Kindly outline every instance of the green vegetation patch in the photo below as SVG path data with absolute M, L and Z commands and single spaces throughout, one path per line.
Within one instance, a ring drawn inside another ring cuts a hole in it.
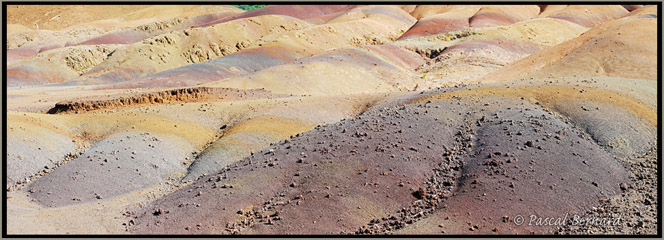
M 267 6 L 268 5 L 231 5 L 233 6 L 244 10 L 249 11 L 260 8 Z

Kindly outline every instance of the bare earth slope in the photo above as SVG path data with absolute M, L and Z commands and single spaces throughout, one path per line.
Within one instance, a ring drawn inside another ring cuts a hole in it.
M 523 76 L 541 77 L 574 76 L 607 76 L 652 79 L 656 79 L 656 53 L 655 49 L 656 43 L 656 37 L 643 29 L 650 29 L 656 24 L 656 20 L 648 15 L 634 15 L 628 17 L 608 22 L 593 28 L 576 38 L 527 57 L 507 67 L 492 73 L 490 78 L 485 78 L 477 81 L 506 81 Z M 579 66 L 589 65 L 586 69 Z
M 482 235 L 619 234 L 658 234 L 658 106 L 657 5 L 271 5 L 249 11 L 226 5 L 9 5 L 7 23 L 7 95 L 6 152 L 7 228 L 9 234 L 202 234 L 283 235 L 288 234 L 361 235 L 368 234 L 421 235 L 454 234 Z M 622 219 L 619 225 L 573 225 L 574 216 Z
M 337 233 L 370 232 L 383 233 L 398 229 L 436 210 L 442 214 L 469 213 L 465 219 L 488 231 L 501 224 L 501 216 L 515 214 L 508 205 L 497 207 L 496 202 L 510 204 L 518 199 L 522 211 L 536 210 L 542 214 L 554 213 L 564 209 L 575 211 L 587 209 L 599 199 L 617 193 L 619 183 L 627 181 L 626 173 L 614 159 L 591 141 L 556 117 L 529 104 L 525 105 L 501 101 L 460 101 L 460 106 L 453 105 L 455 99 L 371 111 L 351 120 L 323 127 L 281 143 L 230 166 L 219 173 L 202 178 L 193 184 L 177 191 L 144 208 L 147 213 L 137 217 L 137 233 L 193 233 L 232 232 L 261 234 L 288 233 Z M 564 158 L 557 157 L 569 144 L 578 146 Z M 450 226 L 451 233 L 468 231 L 468 226 Z M 575 202 L 561 201 L 574 196 Z M 391 139 L 387 146 L 380 141 Z M 543 190 L 552 196 L 541 196 Z M 209 215 L 209 209 L 214 209 L 215 215 Z M 540 209 L 544 204 L 549 210 Z M 421 187 L 425 193 L 417 193 Z M 462 206 L 455 207 L 457 200 Z

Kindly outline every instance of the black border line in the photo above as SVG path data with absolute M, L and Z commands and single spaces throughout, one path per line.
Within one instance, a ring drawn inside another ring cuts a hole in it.
M 260 1 L 231 1 L 225 2 L 177 1 L 134 1 L 130 2 L 118 1 L 92 2 L 70 1 L 2 1 L 2 13 L 4 17 L 2 50 L 3 56 L 3 66 L 2 83 L 3 89 L 2 102 L 3 112 L 2 116 L 3 130 L 2 159 L 3 187 L 2 196 L 3 200 L 2 215 L 2 238 L 135 238 L 183 238 L 187 237 L 200 238 L 261 238 L 278 237 L 303 238 L 439 238 L 570 238 L 662 238 L 662 188 L 661 184 L 662 174 L 662 158 L 660 151 L 662 144 L 660 127 L 662 124 L 662 34 L 662 20 L 659 15 L 662 11 L 662 1 L 622 1 L 618 2 L 606 1 L 578 1 L 574 2 L 554 1 L 543 1 L 539 2 L 527 1 L 500 2 L 486 1 L 461 2 L 457 1 L 400 1 L 388 2 L 354 1 L 299 2 L 279 1 L 270 2 Z M 77 234 L 73 235 L 63 234 L 7 234 L 7 191 L 6 187 L 7 165 L 7 97 L 8 91 L 6 74 L 7 70 L 7 5 L 14 5 L 145 5 L 176 5 L 249 4 L 287 5 L 291 4 L 304 5 L 321 5 L 348 4 L 369 5 L 430 4 L 481 5 L 485 4 L 494 5 L 519 5 L 523 4 L 574 5 L 656 5 L 658 10 L 657 29 L 658 46 L 657 95 L 658 100 L 657 111 L 657 161 L 658 169 L 657 200 L 658 204 L 657 213 L 657 235 L 502 235 L 415 235 L 194 235 L 167 235 L 163 234 L 147 235 L 125 234 Z
M 658 168 L 657 175 L 658 175 L 657 179 L 658 183 L 657 188 L 657 200 L 658 204 L 657 213 L 657 222 L 658 220 L 657 229 L 657 234 L 658 238 L 662 238 L 662 199 L 661 201 L 662 193 L 662 188 L 661 184 L 662 174 L 662 165 L 661 148 L 662 146 L 661 131 L 659 128 L 662 124 L 662 55 L 662 20 L 659 14 L 662 13 L 662 3 L 660 2 L 657 6 L 658 17 L 657 20 L 657 29 L 658 47 L 657 51 L 658 55 L 657 62 L 658 62 L 657 85 L 657 96 L 658 100 L 657 111 L 657 125 L 657 145 L 657 162 Z
M 6 179 L 7 173 L 7 115 L 7 76 L 6 78 L 7 66 L 6 64 L 7 60 L 6 52 L 7 46 L 7 6 L 3 1 L 2 8 L 2 13 L 4 17 L 3 22 L 5 23 L 2 28 L 3 32 L 2 37 L 3 35 L 2 49 L 3 61 L 2 66 L 3 70 L 2 79 L 3 91 L 2 100 L 3 110 L 2 117 L 3 129 L 2 131 L 3 135 L 2 154 L 3 152 L 2 161 L 3 165 L 2 166 L 2 183 L 3 189 L 2 194 L 3 202 L 2 217 L 3 221 L 2 225 L 2 236 L 3 238 L 7 237 L 7 191 L 6 187 L 7 177 Z

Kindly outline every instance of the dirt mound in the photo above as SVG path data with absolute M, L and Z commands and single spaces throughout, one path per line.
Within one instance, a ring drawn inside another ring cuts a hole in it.
M 225 168 L 217 174 L 205 176 L 192 184 L 160 199 L 142 209 L 131 231 L 135 233 L 171 233 L 206 234 L 214 233 L 273 234 L 288 232 L 294 234 L 387 233 L 408 226 L 429 215 L 463 213 L 464 217 L 484 231 L 502 225 L 501 217 L 515 213 L 510 208 L 488 207 L 519 201 L 524 210 L 547 207 L 547 213 L 557 213 L 561 210 L 578 211 L 596 205 L 599 199 L 616 193 L 619 183 L 628 181 L 626 173 L 615 160 L 581 133 L 553 115 L 536 106 L 517 101 L 472 98 L 467 100 L 446 100 L 408 105 L 403 107 L 377 108 L 356 118 L 321 127 L 270 147 Z M 462 220 L 456 231 L 469 232 Z M 550 188 L 546 198 L 537 197 L 544 188 Z M 568 144 L 577 145 L 578 150 L 566 151 Z M 492 221 L 479 224 L 484 216 Z M 574 202 L 558 201 L 573 197 Z M 502 201 L 483 201 L 491 197 Z M 546 182 L 547 186 L 539 185 L 537 181 Z M 209 211 L 215 212 L 214 216 L 207 215 Z M 437 225 L 427 229 L 439 229 Z M 463 204 L 463 208 L 453 206 Z
M 17 183 L 26 182 L 25 180 L 38 173 L 42 173 L 51 169 L 62 161 L 66 156 L 75 154 L 78 146 L 69 135 L 68 131 L 62 129 L 46 121 L 36 119 L 31 116 L 14 114 L 8 114 L 8 126 L 7 124 L 8 135 L 6 159 L 7 174 L 7 183 L 6 187 L 9 188 Z
M 443 33 L 467 29 L 469 28 L 468 21 L 467 19 L 459 18 L 454 19 L 446 18 L 433 18 L 419 21 L 415 26 L 410 29 L 403 35 L 398 39 L 405 39 L 426 36 Z
M 7 37 L 7 59 L 9 64 L 28 58 L 48 50 L 65 47 L 69 41 L 79 41 L 100 35 L 104 33 L 104 29 L 96 28 L 87 27 L 83 28 L 58 31 L 42 30 L 34 30 L 13 34 L 9 34 Z
M 434 81 L 442 85 L 457 82 L 462 82 L 483 76 L 490 72 L 501 68 L 539 50 L 544 47 L 539 45 L 524 43 L 508 39 L 493 39 L 491 40 L 482 40 L 468 41 L 457 44 L 445 49 L 430 61 L 417 68 L 417 72 L 421 72 Z
M 191 26 L 189 20 L 185 24 L 186 18 L 178 18 L 160 22 L 156 22 L 139 26 L 128 30 L 121 30 L 109 33 L 77 43 L 73 42 L 68 43 L 68 46 L 77 45 L 88 45 L 111 44 L 127 44 L 134 43 L 139 41 L 175 30 L 181 30 Z
M 534 226 L 528 225 L 531 213 L 543 218 L 548 217 L 563 218 L 565 214 L 580 214 L 599 204 L 600 200 L 619 193 L 620 183 L 629 182 L 627 174 L 620 164 L 600 147 L 575 129 L 550 113 L 530 104 L 521 105 L 516 102 L 497 100 L 490 97 L 478 100 L 485 103 L 484 110 L 477 119 L 472 150 L 469 155 L 462 156 L 464 164 L 457 189 L 452 196 L 442 203 L 446 205 L 440 210 L 431 214 L 425 219 L 406 228 L 396 234 L 430 234 L 443 232 L 447 234 L 483 234 L 506 233 L 512 234 L 551 233 L 556 230 L 556 226 Z M 520 226 L 513 223 L 516 215 L 526 216 L 526 224 Z
M 147 5 L 116 5 L 112 6 L 100 5 L 8 5 L 7 12 L 7 16 L 8 24 L 20 24 L 31 29 L 40 29 L 57 30 L 67 28 L 78 24 L 90 22 L 98 20 L 108 19 L 121 17 L 130 12 L 150 7 Z
M 658 14 L 657 6 L 649 5 L 645 5 L 647 6 L 642 7 L 630 12 L 629 16 L 639 16 L 651 18 L 657 18 Z
M 256 17 L 266 15 L 282 15 L 297 18 L 303 20 L 328 16 L 332 16 L 352 9 L 358 7 L 354 5 L 271 5 L 243 13 L 230 19 L 224 19 L 216 21 L 212 21 L 199 26 L 208 26 L 242 18 Z M 319 20 L 315 20 L 312 22 L 320 22 Z
M 227 55 L 251 46 L 258 39 L 273 34 L 279 34 L 296 29 L 306 28 L 309 24 L 293 18 L 273 15 L 269 15 L 252 18 L 246 18 L 202 28 L 197 28 L 167 33 L 132 44 L 117 50 L 105 61 L 82 76 L 75 84 L 80 82 L 99 83 L 117 82 L 124 81 L 189 64 L 207 61 Z M 237 31 L 238 27 L 246 31 Z
M 543 12 L 538 16 L 545 17 L 556 18 L 566 20 L 587 27 L 593 27 L 605 22 L 623 17 L 629 13 L 626 9 L 619 5 L 568 5 L 567 7 L 550 11 Z
M 36 85 L 60 82 L 77 77 L 91 69 L 98 64 L 102 62 L 119 47 L 116 45 L 96 45 L 94 46 L 79 46 L 60 48 L 44 52 L 11 65 L 7 70 L 7 82 L 8 86 L 13 86 Z
M 565 76 L 603 76 L 616 77 L 649 79 L 653 80 L 657 79 L 657 55 L 656 50 L 657 38 L 647 30 L 653 28 L 656 24 L 656 19 L 640 19 L 611 29 L 589 40 L 561 59 L 528 76 L 529 77 L 545 77 L 552 76 L 556 77 Z
M 247 49 L 242 50 L 217 59 L 164 71 L 146 76 L 134 81 L 130 81 L 101 87 L 115 88 L 180 87 L 192 86 L 204 83 L 252 73 L 274 66 L 285 64 L 306 56 L 301 50 L 303 49 L 296 47 L 286 46 L 282 44 L 269 44 L 271 45 Z
M 398 66 L 402 67 L 406 69 L 413 70 L 419 66 L 425 63 L 425 58 L 418 54 L 414 52 L 404 49 L 392 44 L 383 44 L 379 45 L 368 45 L 363 47 L 367 49 L 372 53 L 380 57 L 386 61 Z
M 19 24 L 8 24 L 7 27 L 7 34 L 10 35 L 30 31 L 33 30 L 29 28 Z
M 493 72 L 491 76 L 477 80 L 482 82 L 503 81 L 531 77 L 535 78 L 548 77 L 601 76 L 648 79 L 656 79 L 656 37 L 651 33 L 657 19 L 632 16 L 608 22 L 593 28 L 582 35 L 563 43 L 538 52 L 497 71 Z
M 487 6 L 483 7 L 469 19 L 469 27 L 485 27 L 507 25 L 536 17 L 539 13 L 540 9 L 538 5 L 501 5 L 497 6 Z
M 435 61 L 451 62 L 450 57 L 456 54 L 461 59 L 458 63 L 466 64 L 471 68 L 476 68 L 477 77 L 517 60 L 547 45 L 551 45 L 579 34 L 584 28 L 559 20 L 548 19 L 530 22 L 511 27 L 486 29 L 474 32 L 457 32 L 428 39 L 411 39 L 399 41 L 392 44 L 366 45 L 359 49 L 339 49 L 283 65 L 275 66 L 247 75 L 207 84 L 205 86 L 226 87 L 247 89 L 261 86 L 278 93 L 302 94 L 315 94 L 364 93 L 368 90 L 384 92 L 412 89 L 417 87 L 428 88 L 448 84 L 453 80 L 459 82 L 460 76 L 468 77 L 464 71 L 458 71 L 459 64 L 449 64 L 447 70 Z M 552 22 L 561 26 L 556 33 L 544 34 L 546 24 L 541 22 Z M 453 72 L 459 74 L 442 80 L 436 73 L 450 73 Z M 486 65 L 478 66 L 477 57 L 488 59 Z M 425 58 L 434 58 L 442 56 L 426 64 Z M 501 36 L 512 36 L 514 40 L 498 38 Z M 441 54 L 447 46 L 451 47 L 445 54 Z M 297 81 L 293 81 L 289 76 L 296 76 Z M 430 71 L 433 77 L 425 78 Z M 298 75 L 296 71 L 308 73 Z M 340 84 L 343 82 L 352 82 L 352 84 Z M 412 71 L 418 69 L 419 74 Z
M 228 5 L 151 5 L 149 7 L 129 12 L 121 17 L 121 20 L 126 21 L 130 21 L 157 22 L 169 19 L 178 18 L 200 16 L 218 13 L 237 13 L 239 14 L 247 11 Z
M 173 18 L 197 16 L 214 13 L 226 12 L 233 13 L 241 13 L 245 11 L 231 6 L 211 5 L 200 6 L 198 5 L 8 5 L 8 13 L 7 18 L 9 24 L 19 24 L 34 30 L 61 30 L 69 28 L 79 27 L 84 25 L 101 27 L 106 29 L 120 26 L 127 27 L 131 27 L 152 22 L 158 22 Z
M 656 178 L 658 169 L 657 151 L 656 149 L 638 158 L 623 162 L 623 166 L 627 169 L 629 169 L 631 184 L 624 184 L 620 186 L 623 193 L 619 196 L 615 196 L 603 202 L 600 206 L 585 213 L 587 216 L 597 218 L 611 218 L 620 217 L 624 224 L 598 226 L 594 225 L 571 226 L 571 224 L 563 227 L 555 234 L 590 234 L 598 232 L 612 234 L 656 235 L 657 215 L 658 202 L 656 196 L 652 194 L 657 188 L 659 183 Z
M 622 159 L 629 159 L 644 155 L 654 147 L 657 129 L 657 105 L 654 99 L 656 94 L 655 87 L 656 83 L 650 80 L 625 79 L 621 78 L 592 78 L 550 79 L 550 78 L 511 83 L 507 89 L 500 85 L 490 85 L 456 92 L 454 96 L 459 97 L 470 96 L 474 97 L 491 96 L 495 97 L 516 98 L 522 97 L 532 103 L 536 103 L 556 112 L 567 119 L 571 124 L 587 133 L 601 146 L 615 157 Z M 454 97 L 449 93 L 445 98 Z
M 409 13 L 414 17 L 420 21 L 434 17 L 434 16 L 439 17 L 464 18 L 467 19 L 476 13 L 483 6 L 475 5 L 418 5 Z
M 154 73 L 194 63 L 203 62 L 225 56 L 244 49 L 265 46 L 264 50 L 257 50 L 253 52 L 267 51 L 267 55 L 275 52 L 272 48 L 290 49 L 289 52 L 279 53 L 279 58 L 285 60 L 281 63 L 286 63 L 310 54 L 320 53 L 335 48 L 368 44 L 379 44 L 391 41 L 415 21 L 408 14 L 397 8 L 377 6 L 356 8 L 343 15 L 335 17 L 328 24 L 311 27 L 308 23 L 281 16 L 269 15 L 250 18 L 245 18 L 200 28 L 172 32 L 118 48 L 103 61 L 79 77 L 54 73 L 45 68 L 44 72 L 34 73 L 35 68 L 31 71 L 20 69 L 15 70 L 16 79 L 27 78 L 31 75 L 41 78 L 47 77 L 52 82 L 75 80 L 64 85 L 71 85 L 109 83 L 131 80 Z M 212 68 L 209 64 L 201 65 L 202 71 L 195 71 L 196 67 L 188 67 L 147 77 L 138 81 L 144 83 L 127 83 L 127 87 L 146 87 L 167 82 L 176 83 L 162 86 L 180 87 L 191 85 L 185 82 L 198 81 L 192 84 L 204 83 L 204 79 L 218 79 L 248 73 L 277 64 L 280 62 L 269 61 L 254 68 L 246 67 L 236 64 L 228 66 L 229 61 L 221 60 L 222 66 Z M 191 72 L 210 73 L 214 76 L 201 77 L 200 79 L 181 78 L 179 72 Z M 120 35 L 109 34 L 100 38 L 110 37 L 112 42 L 125 42 L 143 38 L 145 36 L 122 40 Z M 256 31 L 233 31 L 238 25 L 255 27 Z M 221 34 L 225 35 L 222 42 L 212 41 L 213 37 Z M 235 32 L 239 35 L 232 39 L 227 32 Z M 242 58 L 253 54 L 235 56 L 231 58 Z M 293 32 L 284 37 L 283 32 Z M 183 22 L 182 25 L 191 25 Z
M 631 181 L 637 182 L 649 181 L 650 177 L 645 176 L 644 172 L 652 171 L 650 157 L 634 159 L 634 156 L 650 155 L 655 146 L 656 126 L 643 127 L 651 121 L 648 116 L 653 116 L 655 108 L 642 112 L 636 109 L 644 107 L 640 101 L 633 98 L 626 98 L 623 94 L 642 95 L 637 84 L 625 83 L 626 79 L 601 79 L 601 81 L 571 80 L 556 79 L 553 85 L 539 81 L 516 84 L 511 84 L 509 88 L 473 88 L 466 91 L 449 92 L 444 99 L 472 99 L 487 103 L 488 109 L 495 105 L 488 100 L 499 99 L 521 99 L 552 110 L 568 119 L 568 123 L 583 140 L 572 141 L 574 149 L 571 153 L 574 157 L 562 157 L 565 161 L 563 167 L 575 163 L 566 161 L 576 158 L 588 167 L 596 168 L 597 164 L 605 166 L 606 159 L 617 159 L 624 169 L 629 170 L 631 180 L 619 185 L 622 196 L 597 195 L 600 200 L 580 209 L 570 209 L 561 211 L 564 207 L 541 209 L 551 204 L 543 204 L 531 210 L 521 204 L 527 203 L 532 196 L 519 197 L 519 186 L 530 188 L 529 184 L 535 185 L 519 174 L 508 174 L 511 178 L 502 182 L 488 181 L 491 189 L 505 183 L 513 186 L 498 187 L 512 192 L 509 199 L 492 198 L 490 192 L 495 190 L 482 187 L 487 181 L 476 180 L 477 174 L 468 176 L 471 183 L 464 194 L 464 199 L 450 202 L 448 214 L 436 214 L 396 234 L 421 234 L 446 233 L 453 234 L 532 233 L 591 233 L 587 230 L 606 232 L 618 229 L 625 225 L 604 227 L 591 226 L 573 227 L 569 225 L 558 228 L 559 226 L 545 227 L 541 226 L 521 227 L 513 225 L 514 217 L 518 214 L 526 217 L 526 225 L 530 220 L 529 215 L 534 214 L 543 217 L 563 218 L 566 213 L 592 216 L 613 217 L 623 214 L 629 226 L 638 226 L 628 231 L 637 232 L 651 231 L 642 226 L 651 224 L 649 220 L 645 220 L 643 216 L 653 216 L 653 203 L 645 192 L 652 192 L 653 186 L 649 183 L 647 187 L 635 187 Z M 525 142 L 519 137 L 531 134 L 532 130 L 514 130 L 516 123 L 503 124 L 502 120 L 495 129 L 509 136 L 509 143 L 485 144 L 487 150 L 476 155 L 489 157 L 483 165 L 500 167 L 500 166 L 523 162 L 522 157 L 515 157 L 516 161 L 508 158 L 505 162 L 499 161 L 494 164 L 493 159 L 504 154 L 492 153 L 495 148 L 517 144 L 517 152 L 547 150 L 547 146 L 551 146 L 551 140 Z M 570 151 L 562 150 L 549 153 L 536 153 L 533 161 L 528 161 L 529 165 L 537 165 L 537 161 L 543 160 L 548 161 L 555 159 L 562 154 L 570 154 Z M 496 203 L 503 204 L 505 209 L 513 209 L 511 213 L 499 218 L 489 217 L 496 208 Z M 600 145 L 605 151 L 592 153 L 596 165 L 589 164 L 587 155 L 577 152 L 584 149 L 596 149 Z M 554 138 L 556 143 L 562 142 L 560 132 L 548 134 L 535 126 L 527 129 L 537 129 L 536 134 L 544 134 L 545 138 Z M 646 210 L 637 210 L 637 206 L 627 207 L 619 211 L 615 205 L 628 199 Z M 556 179 L 542 180 L 536 178 L 548 178 L 547 174 L 539 174 L 534 179 L 538 185 L 545 187 Z M 595 88 L 619 89 L 623 85 L 628 88 L 620 93 L 603 92 Z M 558 182 L 546 191 L 556 191 L 567 184 Z M 621 145 L 606 144 L 608 139 L 617 139 L 624 139 Z M 535 121 L 529 120 L 529 124 L 535 124 L 549 128 L 550 124 L 544 123 L 540 120 Z M 484 138 L 493 139 L 500 139 L 500 133 L 490 133 Z M 499 117 L 521 115 L 507 112 L 493 114 Z M 601 183 L 587 181 L 583 178 L 578 180 L 601 188 Z M 580 89 L 571 89 L 559 88 L 557 84 L 577 87 Z M 528 89 L 539 84 L 550 85 L 545 88 Z M 479 213 L 460 209 L 488 209 Z M 537 193 L 536 201 L 549 198 Z M 538 113 L 533 115 L 542 118 L 552 115 Z M 579 143 L 584 144 L 591 143 L 591 148 L 578 146 Z M 577 176 L 563 176 L 559 181 L 570 179 Z M 616 169 L 606 172 L 615 178 Z M 579 196 L 560 201 L 568 203 L 571 199 L 577 200 Z M 625 155 L 624 149 L 635 151 Z M 620 126 L 635 126 L 630 130 Z M 484 122 L 478 121 L 477 125 L 486 126 Z M 582 187 L 588 190 L 597 189 L 592 187 Z M 618 185 L 611 185 L 606 186 L 615 189 Z M 554 173 L 571 173 L 563 170 Z M 482 207 L 483 204 L 491 204 L 491 207 Z M 522 142 L 529 146 L 518 146 Z M 591 197 L 585 204 L 593 202 Z M 520 203 L 515 209 L 514 202 Z M 503 102 L 497 106 L 506 106 Z M 637 119 L 642 115 L 646 119 Z M 421 102 L 432 98 L 424 98 Z M 651 170 L 641 170 L 645 167 Z M 572 224 L 567 221 L 562 224 Z M 596 176 L 604 174 L 598 172 Z M 532 171 L 530 167 L 526 172 Z M 556 193 L 556 198 L 561 195 Z M 621 168 L 618 172 L 624 172 Z M 614 164 L 611 160 L 612 169 Z M 596 158 L 597 153 L 600 157 Z
M 202 178 L 191 185 L 164 198 L 145 208 L 151 213 L 139 216 L 134 232 L 145 233 L 167 232 L 172 233 L 230 233 L 234 231 L 253 231 L 267 233 L 287 232 L 292 233 L 327 233 L 352 232 L 372 219 L 401 209 L 417 199 L 410 188 L 418 188 L 425 180 L 425 174 L 437 167 L 437 154 L 447 147 L 452 148 L 454 131 L 442 127 L 437 134 L 431 134 L 429 127 L 435 123 L 434 119 L 404 113 L 408 111 L 421 111 L 416 109 L 403 110 L 391 109 L 383 111 L 375 111 L 370 115 L 319 128 L 274 146 L 227 168 L 221 173 Z M 395 141 L 390 144 L 381 143 L 389 134 Z M 168 214 L 152 214 L 153 209 L 163 209 Z M 216 213 L 214 217 L 206 217 L 204 213 L 211 210 Z M 381 121 L 373 121 L 372 117 L 378 117 Z M 413 129 L 405 129 L 406 125 L 412 125 Z M 440 121 L 454 123 L 453 119 Z M 176 223 L 169 219 L 182 219 Z M 313 225 L 317 228 L 302 228 Z M 310 217 L 302 217 L 306 212 Z M 159 225 L 153 225 L 158 219 Z
M 526 20 L 540 18 L 555 18 L 564 20 L 587 27 L 592 27 L 604 22 L 620 18 L 626 16 L 628 12 L 623 7 L 615 5 L 613 6 L 593 5 L 589 6 L 575 5 L 509 6 L 474 6 L 470 5 L 458 6 L 426 6 L 419 5 L 412 14 L 419 19 L 418 23 L 406 32 L 400 39 L 405 39 L 432 35 L 472 28 L 507 25 Z
M 30 57 L 35 55 L 39 52 L 40 48 L 31 48 L 26 47 L 22 48 L 19 48 L 7 50 L 7 55 L 6 53 L 7 59 L 7 64 L 13 64 L 19 61 Z
M 534 19 L 506 26 L 463 30 L 417 38 L 409 38 L 395 42 L 395 44 L 419 53 L 430 60 L 418 67 L 417 71 L 426 82 L 420 85 L 433 87 L 442 86 L 473 80 L 506 66 L 540 50 L 575 37 L 585 31 L 583 27 L 566 21 L 554 19 Z
M 294 63 L 276 66 L 248 75 L 208 83 L 203 86 L 216 87 L 224 87 L 244 89 L 250 89 L 260 86 L 275 93 L 301 95 L 331 95 L 388 92 L 411 89 L 415 86 L 414 79 L 412 72 L 390 62 L 383 60 L 380 56 L 367 51 L 353 48 L 335 50 L 312 57 L 301 59 Z
M 227 19 L 237 15 L 240 13 L 232 12 L 223 12 L 191 17 L 186 17 L 170 19 L 158 22 L 154 22 L 138 26 L 131 29 L 114 31 L 95 38 L 90 39 L 80 42 L 71 42 L 67 45 L 87 45 L 110 44 L 128 44 L 137 42 L 149 38 L 174 31 L 182 30 L 198 26 L 202 24 L 223 19 Z
M 183 181 L 194 180 L 207 174 L 213 174 L 231 164 L 241 160 L 253 152 L 257 152 L 269 146 L 273 143 L 286 139 L 294 135 L 313 129 L 319 124 L 332 123 L 359 114 L 372 104 L 375 97 L 369 96 L 357 96 L 355 97 L 319 97 L 293 98 L 284 99 L 283 104 L 279 103 L 271 104 L 269 108 L 249 106 L 255 111 L 244 119 L 236 118 L 228 123 L 222 136 L 198 155 L 194 161 L 188 168 L 188 172 Z M 329 108 L 319 108 L 322 105 L 335 107 Z
M 539 12 L 539 7 L 535 5 L 523 6 L 512 6 L 508 5 L 492 6 L 476 6 L 472 5 L 454 6 L 423 6 L 419 5 L 412 14 L 419 19 L 418 23 L 402 36 L 399 39 L 406 39 L 427 36 L 472 28 L 477 28 L 508 25 L 530 19 L 535 18 Z
M 182 162 L 194 149 L 188 142 L 180 138 L 172 136 L 137 132 L 135 133 L 119 134 L 102 140 L 76 158 L 59 167 L 47 175 L 37 179 L 25 188 L 33 199 L 37 200 L 41 204 L 48 207 L 57 207 L 93 201 L 99 201 L 104 198 L 110 198 L 141 189 L 166 181 L 175 172 L 185 170 L 185 166 Z M 169 146 L 179 146 L 174 148 Z
M 362 7 L 357 7 L 336 16 L 328 20 L 326 23 L 336 23 L 347 22 L 369 18 L 375 18 L 376 20 L 381 19 L 374 16 L 382 16 L 383 19 L 396 20 L 408 25 L 412 25 L 415 21 L 410 15 L 401 9 L 393 6 L 364 6 Z
M 8 58 L 10 62 L 26 58 L 47 50 L 76 45 L 123 44 L 135 42 L 174 30 L 180 30 L 205 23 L 234 16 L 244 11 L 228 6 L 137 6 L 131 10 L 138 10 L 125 16 L 102 20 L 98 20 L 90 22 L 84 21 L 63 29 L 20 31 L 8 32 Z M 44 16 L 53 15 L 57 12 L 84 11 L 85 14 L 99 10 L 96 6 L 66 6 L 16 6 L 24 10 L 16 9 L 11 10 L 20 12 L 31 9 L 37 12 L 49 10 Z M 111 7 L 123 9 L 128 6 L 115 6 Z M 61 18 L 58 14 L 54 22 Z M 14 23 L 12 26 L 22 26 Z M 112 12 L 112 8 L 107 9 Z M 160 13 L 155 16 L 155 12 Z
M 622 5 L 627 11 L 631 12 L 640 8 L 644 6 L 645 5 Z
M 541 9 L 536 5 L 522 5 L 518 6 L 512 5 L 499 5 L 495 6 L 473 5 L 449 6 L 451 5 L 418 5 L 410 14 L 420 21 L 399 38 L 403 39 L 426 36 L 471 28 L 498 26 L 511 24 L 536 17 Z
M 306 19 L 348 11 L 358 6 L 355 5 L 297 5 L 293 6 L 283 5 L 272 5 L 245 13 L 240 17 L 250 17 L 264 15 L 284 15 L 294 17 L 300 19 Z
M 107 86 L 113 88 L 149 87 L 162 86 L 189 86 L 214 81 L 225 82 L 222 80 L 238 76 L 264 73 L 266 69 L 273 68 L 279 69 L 279 65 L 287 64 L 291 67 L 298 66 L 295 60 L 326 52 L 335 49 L 355 46 L 359 47 L 365 45 L 378 45 L 389 42 L 404 31 L 410 25 L 402 21 L 407 14 L 399 9 L 385 7 L 357 8 L 355 13 L 362 14 L 363 18 L 354 21 L 337 19 L 331 23 L 307 27 L 300 30 L 289 31 L 284 34 L 273 34 L 249 43 L 248 47 L 216 59 L 169 70 L 146 76 L 134 81 Z M 399 55 L 408 56 L 415 61 L 412 55 L 396 49 L 392 52 L 403 52 Z M 403 61 L 397 57 L 396 61 L 403 65 Z M 391 61 L 387 55 L 380 55 Z

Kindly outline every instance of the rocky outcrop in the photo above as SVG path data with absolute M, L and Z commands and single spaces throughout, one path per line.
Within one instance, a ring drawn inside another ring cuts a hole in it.
M 214 99 L 232 100 L 243 99 L 254 99 L 261 98 L 280 97 L 285 95 L 272 94 L 268 91 L 260 89 L 242 90 L 226 88 L 195 87 L 197 88 L 190 88 L 176 89 L 135 95 L 126 97 L 120 96 L 114 97 L 110 99 L 98 100 L 77 100 L 60 102 L 48 111 L 49 114 L 70 113 L 79 113 L 96 110 L 105 109 L 109 109 L 126 106 L 146 104 L 164 104 L 186 102 L 196 102 Z

